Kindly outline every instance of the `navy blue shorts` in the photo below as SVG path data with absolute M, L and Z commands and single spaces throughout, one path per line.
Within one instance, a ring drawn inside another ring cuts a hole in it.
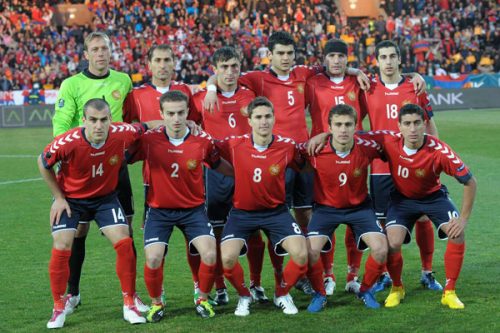
M 117 188 L 118 198 L 120 202 L 127 217 L 130 217 L 134 215 L 134 207 L 133 196 L 129 174 L 128 170 L 128 166 L 125 161 L 120 168 Z
M 290 213 L 287 206 L 281 205 L 273 209 L 254 211 L 248 211 L 232 208 L 228 217 L 228 221 L 224 227 L 221 238 L 221 245 L 224 241 L 236 239 L 243 240 L 245 244 L 242 249 L 240 255 L 245 255 L 247 251 L 247 247 L 246 240 L 256 231 L 262 229 L 273 245 L 276 254 L 282 256 L 287 255 L 287 252 L 281 247 L 282 242 L 289 237 L 296 236 L 303 236 L 300 228 Z
M 183 209 L 162 209 L 148 208 L 144 230 L 144 246 L 145 248 L 153 244 L 161 243 L 167 246 L 174 227 L 177 226 L 183 233 L 188 242 L 191 255 L 197 255 L 198 251 L 192 244 L 193 240 L 199 237 L 204 236 L 214 237 L 213 229 L 207 218 L 203 204 L 195 208 Z
M 109 195 L 101 197 L 89 199 L 74 199 L 68 198 L 66 199 L 71 209 L 71 219 L 64 210 L 59 223 L 60 224 L 52 226 L 52 233 L 64 230 L 76 230 L 79 221 L 85 220 L 88 221 L 95 220 L 101 230 L 105 228 L 112 227 L 118 225 L 128 225 L 127 222 L 126 217 L 115 192 Z
M 370 195 L 372 199 L 375 212 L 376 215 L 379 220 L 385 220 L 390 199 L 391 192 L 395 190 L 394 184 L 391 175 L 370 175 Z
M 441 189 L 426 197 L 421 199 L 410 199 L 395 191 L 391 194 L 391 199 L 387 215 L 386 228 L 397 226 L 403 226 L 407 231 L 404 243 L 406 244 L 411 241 L 411 232 L 418 218 L 426 214 L 434 224 L 438 231 L 438 235 L 440 239 L 447 239 L 447 235 L 441 230 L 442 226 L 448 223 L 454 217 L 458 217 L 459 213 L 455 205 L 449 197 L 446 187 L 443 185 Z
M 206 209 L 208 218 L 213 227 L 223 227 L 226 221 L 233 204 L 232 202 L 234 191 L 234 178 L 232 177 L 225 176 L 220 173 L 208 168 L 205 168 L 205 178 L 206 200 Z
M 287 168 L 285 176 L 286 186 L 286 202 L 289 207 L 294 208 L 312 208 L 313 200 L 313 188 L 314 178 L 313 173 L 300 173 L 290 168 Z
M 340 224 L 345 224 L 351 227 L 356 239 L 357 247 L 360 250 L 364 250 L 368 247 L 361 237 L 366 234 L 373 233 L 383 234 L 383 229 L 376 217 L 373 209 L 371 200 L 367 199 L 357 207 L 351 208 L 338 209 L 333 207 L 322 205 L 315 205 L 313 209 L 313 213 L 311 221 L 308 226 L 308 238 L 317 237 L 327 237 L 328 241 L 323 248 L 321 252 L 329 252 L 332 247 L 332 242 L 331 238 L 333 233 Z

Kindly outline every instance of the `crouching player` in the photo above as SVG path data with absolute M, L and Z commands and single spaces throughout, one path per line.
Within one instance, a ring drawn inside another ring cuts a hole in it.
M 364 139 L 368 136 L 360 136 L 354 135 L 356 127 L 357 115 L 353 107 L 346 104 L 340 104 L 333 107 L 329 113 L 328 120 L 330 132 L 325 147 L 315 156 L 309 157 L 309 164 L 314 170 L 314 197 L 315 205 L 312 218 L 308 228 L 307 240 L 309 256 L 309 265 L 308 276 L 316 292 L 307 310 L 311 312 L 320 312 L 326 304 L 326 295 L 323 280 L 323 266 L 320 257 L 320 253 L 329 251 L 332 245 L 332 234 L 340 224 L 345 224 L 351 227 L 354 233 L 358 249 L 363 250 L 369 247 L 371 251 L 365 265 L 365 273 L 357 296 L 363 301 L 368 308 L 379 308 L 380 304 L 375 299 L 370 289 L 382 273 L 385 265 L 388 248 L 386 236 L 377 221 L 367 187 L 367 177 L 368 167 L 373 159 L 381 157 L 381 148 L 375 141 Z
M 146 126 L 121 123 L 111 124 L 111 113 L 108 103 L 101 99 L 90 99 L 83 107 L 83 127 L 75 128 L 56 137 L 52 143 L 47 146 L 38 160 L 39 170 L 54 197 L 50 213 L 50 221 L 52 228 L 53 246 L 49 266 L 50 283 L 54 302 L 53 315 L 47 324 L 47 328 L 63 328 L 66 317 L 65 306 L 66 299 L 65 292 L 69 274 L 69 260 L 77 226 L 82 217 L 86 217 L 90 220 L 95 219 L 102 232 L 111 242 L 117 254 L 116 261 L 116 271 L 120 282 L 123 295 L 123 318 L 132 324 L 145 323 L 146 319 L 140 313 L 134 304 L 136 271 L 134 254 L 128 225 L 115 191 L 117 185 L 120 168 L 124 159 L 125 149 L 145 132 Z M 60 168 L 57 178 L 52 168 L 60 161 Z
M 226 139 L 220 143 L 221 154 L 233 165 L 235 176 L 235 189 L 232 208 L 222 234 L 221 252 L 225 278 L 230 281 L 240 296 L 235 315 L 247 317 L 252 299 L 249 289 L 245 286 L 243 270 L 238 261 L 240 253 L 246 254 L 246 241 L 256 231 L 262 229 L 271 241 L 276 254 L 282 256 L 289 253 L 291 257 L 284 270 L 282 281 L 275 291 L 274 303 L 286 314 L 296 314 L 298 310 L 288 292 L 307 271 L 307 248 L 305 239 L 299 226 L 293 218 L 285 204 L 285 169 L 301 163 L 298 150 L 293 140 L 272 134 L 275 117 L 272 103 L 266 97 L 257 97 L 248 106 L 249 123 L 252 130 L 251 134 Z
M 164 126 L 147 132 L 129 150 L 128 160 L 132 163 L 143 159 L 149 170 L 149 188 L 146 199 L 148 207 L 144 230 L 144 242 L 146 261 L 144 269 L 145 283 L 152 301 L 152 306 L 146 317 L 149 322 L 157 322 L 165 316 L 164 305 L 161 300 L 163 281 L 163 260 L 173 228 L 176 225 L 184 234 L 189 243 L 191 255 L 200 255 L 201 261 L 198 272 L 200 293 L 195 306 L 196 312 L 203 318 L 214 317 L 214 312 L 207 298 L 215 279 L 216 245 L 212 227 L 207 218 L 204 207 L 205 198 L 203 178 L 203 164 L 207 164 L 212 168 L 227 175 L 232 175 L 232 168 L 226 161 L 220 158 L 210 137 L 205 133 L 195 136 L 191 135 L 187 126 L 188 106 L 188 97 L 180 91 L 172 90 L 160 96 L 160 108 Z
M 386 307 L 397 307 L 405 297 L 405 293 L 401 278 L 403 263 L 401 255 L 401 245 L 410 241 L 412 228 L 419 216 L 427 215 L 435 225 L 441 239 L 449 239 L 444 256 L 446 283 L 441 300 L 442 304 L 452 309 L 463 309 L 464 305 L 455 294 L 455 285 L 462 267 L 465 249 L 464 231 L 472 210 L 477 186 L 474 178 L 467 167 L 450 147 L 440 140 L 430 135 L 425 134 L 426 122 L 423 109 L 416 104 L 407 104 L 401 108 L 398 119 L 400 134 L 382 134 L 375 132 L 373 138 L 383 145 L 385 155 L 387 159 L 396 190 L 392 194 L 387 216 L 386 229 L 389 247 L 387 266 L 393 282 L 393 287 L 385 302 Z M 462 206 L 460 214 L 448 195 L 446 188 L 440 183 L 440 176 L 442 172 L 455 177 L 464 187 Z

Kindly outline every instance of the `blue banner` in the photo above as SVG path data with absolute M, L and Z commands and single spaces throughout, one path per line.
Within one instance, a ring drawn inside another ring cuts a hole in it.
M 434 77 L 427 76 L 423 76 L 426 82 L 429 89 L 452 89 L 475 88 L 500 88 L 500 74 L 474 74 L 470 75 L 463 74 L 459 75 L 452 75 L 432 76 Z

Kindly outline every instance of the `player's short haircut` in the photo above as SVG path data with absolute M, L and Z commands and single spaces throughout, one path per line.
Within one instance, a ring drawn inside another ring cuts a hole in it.
M 170 51 L 171 54 L 174 59 L 175 57 L 175 55 L 171 46 L 166 44 L 160 44 L 158 45 L 153 45 L 148 51 L 147 55 L 147 59 L 149 62 L 152 61 L 154 51 L 157 50 L 166 51 Z
M 111 41 L 109 37 L 106 33 L 102 32 L 92 32 L 85 38 L 84 43 L 84 51 L 88 51 L 88 44 L 93 40 L 97 38 L 100 38 L 104 40 L 108 46 L 109 50 L 111 50 Z
M 86 111 L 90 108 L 92 108 L 99 111 L 104 111 L 106 110 L 109 114 L 110 112 L 110 107 L 106 100 L 105 100 L 101 98 L 94 98 L 89 100 L 84 104 L 83 109 L 83 117 L 86 118 Z
M 277 31 L 272 34 L 269 38 L 268 43 L 268 49 L 272 52 L 274 51 L 274 47 L 278 44 L 286 46 L 290 45 L 294 45 L 293 46 L 295 50 L 295 42 L 292 35 L 289 33 L 285 31 Z
M 240 58 L 238 53 L 234 47 L 226 46 L 223 47 L 219 48 L 213 55 L 213 63 L 216 67 L 219 62 L 224 62 L 230 60 L 234 58 L 240 62 Z
M 182 92 L 177 90 L 172 90 L 163 94 L 160 98 L 160 108 L 163 112 L 163 104 L 166 102 L 185 102 L 187 107 L 188 105 L 188 96 Z
M 330 126 L 334 115 L 335 116 L 336 115 L 340 116 L 345 115 L 349 116 L 353 118 L 355 124 L 357 121 L 357 113 L 355 109 L 351 105 L 345 104 L 338 104 L 331 108 L 331 109 L 328 116 L 328 123 Z
M 273 114 L 274 114 L 274 109 L 273 105 L 271 101 L 265 97 L 261 96 L 260 96 L 255 98 L 255 99 L 251 101 L 247 108 L 248 118 L 251 118 L 254 110 L 258 107 L 263 106 L 270 108 Z
M 417 114 L 424 122 L 425 118 L 425 114 L 423 109 L 418 105 L 409 103 L 410 104 L 406 104 L 400 109 L 398 117 L 398 121 L 401 122 L 403 116 L 411 114 Z
M 377 60 L 379 56 L 379 50 L 382 48 L 387 48 L 394 47 L 397 54 L 400 59 L 401 55 L 399 47 L 396 43 L 391 40 L 385 40 L 378 43 L 375 48 L 375 55 Z

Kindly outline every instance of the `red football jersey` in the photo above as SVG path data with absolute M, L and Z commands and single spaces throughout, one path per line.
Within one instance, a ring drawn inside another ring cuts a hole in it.
M 124 121 L 130 123 L 137 121 L 144 122 L 158 120 L 162 120 L 159 101 L 162 94 L 157 90 L 155 86 L 149 83 L 146 83 L 134 89 L 127 97 L 124 104 Z M 171 81 L 169 88 L 171 90 L 177 90 L 186 94 L 189 99 L 189 107 L 190 113 L 188 118 L 196 118 L 192 116 L 192 93 L 188 85 L 181 82 Z M 143 166 L 143 181 L 146 186 L 148 184 L 149 172 L 145 163 Z
M 285 82 L 280 80 L 275 72 L 270 69 L 263 71 L 255 71 L 242 74 L 238 82 L 251 90 L 258 96 L 264 96 L 273 102 L 276 121 L 273 131 L 276 134 L 291 138 L 299 142 L 305 142 L 308 138 L 308 133 L 305 116 L 305 90 L 306 80 L 320 71 L 319 67 L 296 66 L 290 72 L 288 79 Z
M 211 167 L 217 167 L 220 162 L 219 155 L 210 136 L 204 132 L 197 136 L 188 135 L 182 144 L 176 146 L 170 142 L 164 126 L 145 133 L 129 150 L 129 163 L 133 163 L 139 160 L 144 160 L 144 164 L 147 164 L 149 171 L 148 179 L 149 187 L 146 200 L 149 206 L 155 208 L 180 209 L 197 207 L 205 202 L 205 197 L 203 177 L 203 162 Z
M 419 105 L 425 110 L 425 119 L 428 120 L 433 116 L 432 108 L 426 94 L 417 96 L 414 87 L 409 78 L 403 78 L 396 89 L 388 89 L 378 77 L 373 77 L 369 91 L 364 92 L 365 103 L 370 122 L 371 131 L 386 130 L 399 132 L 398 123 L 398 117 L 400 108 L 406 104 L 410 103 Z M 372 165 L 371 174 L 390 174 L 388 163 L 376 159 Z
M 119 171 L 124 159 L 125 150 L 138 138 L 143 134 L 145 128 L 140 124 L 112 123 L 110 127 L 108 137 L 101 148 L 95 148 L 86 140 L 84 127 L 74 128 L 56 137 L 51 144 L 47 145 L 42 155 L 44 165 L 48 169 L 60 161 L 60 169 L 57 175 L 58 184 L 65 196 L 69 198 L 84 199 L 104 196 L 114 192 L 117 186 Z
M 337 155 L 336 151 L 331 144 L 331 135 L 328 140 L 328 143 L 318 155 L 309 157 L 310 164 L 315 169 L 314 178 L 314 201 L 317 203 L 337 208 L 348 208 L 356 206 L 362 203 L 366 198 L 368 194 L 367 181 L 368 171 L 368 167 L 373 160 L 381 157 L 381 147 L 370 136 L 364 135 L 354 136 L 354 145 L 348 155 L 343 158 Z
M 133 89 L 131 93 L 128 95 L 124 103 L 123 118 L 125 122 L 131 123 L 135 121 L 142 122 L 146 122 L 156 120 L 162 120 L 160 109 L 159 100 L 162 94 L 151 84 L 147 83 Z M 192 93 L 188 85 L 180 82 L 172 81 L 170 85 L 170 90 L 178 90 L 188 95 L 190 106 L 192 102 Z
M 416 154 L 410 155 L 406 154 L 403 148 L 403 139 L 400 133 L 391 132 L 388 134 L 384 134 L 380 132 L 368 132 L 373 135 L 373 139 L 383 145 L 384 152 L 389 164 L 391 173 L 395 186 L 400 193 L 409 198 L 416 199 L 423 198 L 435 192 L 441 188 L 440 175 L 443 172 L 454 177 L 461 183 L 466 183 L 472 176 L 468 168 L 461 160 L 457 154 L 446 144 L 437 138 L 427 134 L 423 145 Z
M 244 87 L 239 87 L 233 96 L 228 98 L 223 96 L 221 92 L 218 92 L 217 95 L 221 109 L 211 113 L 203 110 L 203 102 L 207 92 L 203 90 L 197 93 L 193 97 L 193 109 L 191 110 L 195 118 L 201 119 L 201 123 L 204 129 L 212 136 L 217 139 L 223 139 L 229 136 L 233 135 L 237 136 L 242 135 L 251 131 L 246 114 L 244 111 L 249 103 L 255 98 L 255 94 L 250 90 Z
M 291 139 L 282 137 L 278 135 L 273 136 L 273 140 L 267 149 L 260 153 L 254 146 L 252 138 L 250 134 L 246 135 L 227 139 L 223 141 L 216 142 L 217 146 L 220 150 L 223 157 L 233 165 L 235 176 L 235 190 L 233 198 L 233 204 L 236 208 L 250 211 L 274 208 L 285 202 L 285 171 L 288 166 L 296 168 L 302 163 L 302 159 L 294 141 Z
M 325 73 L 319 73 L 307 80 L 305 96 L 312 122 L 311 136 L 326 132 L 329 132 L 328 116 L 330 111 L 333 106 L 341 104 L 347 104 L 352 106 L 357 111 L 358 115 L 357 129 L 362 131 L 362 119 L 366 113 L 364 102 L 364 96 L 360 93 L 361 89 L 355 76 L 345 76 L 343 81 L 338 84 L 331 81 L 329 76 Z

